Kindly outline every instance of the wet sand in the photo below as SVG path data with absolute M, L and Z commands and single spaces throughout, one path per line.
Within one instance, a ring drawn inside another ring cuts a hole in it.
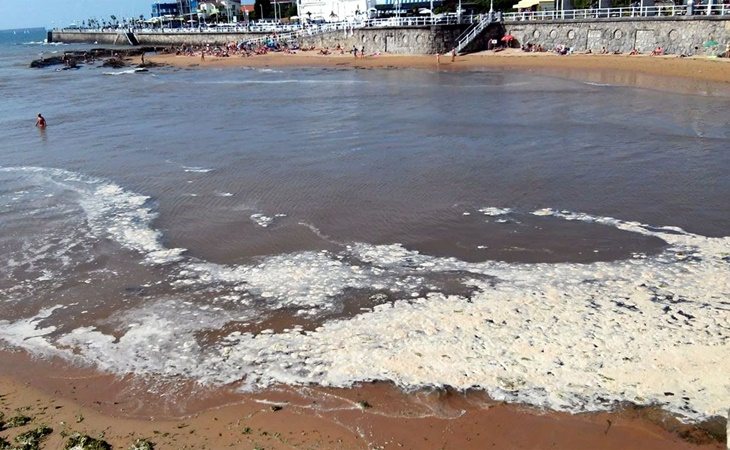
M 30 424 L 1 432 L 9 440 L 19 433 L 44 424 L 54 429 L 44 448 L 61 448 L 65 434 L 77 432 L 94 437 L 101 436 L 115 448 L 125 448 L 138 438 L 145 438 L 155 443 L 157 449 L 283 448 L 322 448 L 363 449 L 367 448 L 456 449 L 512 448 L 611 449 L 635 448 L 648 449 L 718 449 L 724 446 L 692 431 L 683 431 L 689 441 L 630 410 L 619 413 L 599 413 L 572 416 L 564 413 L 548 413 L 512 405 L 496 404 L 485 409 L 476 408 L 460 394 L 445 393 L 433 403 L 441 403 L 454 417 L 418 417 L 423 413 L 387 386 L 372 385 L 357 389 L 336 391 L 320 389 L 316 391 L 331 398 L 331 404 L 320 407 L 313 401 L 285 390 L 243 397 L 234 404 L 205 410 L 187 417 L 151 416 L 145 419 L 126 417 L 121 410 L 114 415 L 100 412 L 98 408 L 111 406 L 108 402 L 99 400 L 97 405 L 84 405 L 61 396 L 48 394 L 8 378 L 0 378 L 0 408 L 8 419 L 19 412 L 34 418 Z M 93 389 L 94 380 L 70 380 L 67 385 L 74 391 Z M 262 398 L 267 396 L 273 399 L 270 403 Z M 691 440 L 707 443 L 701 446 Z
M 10 441 L 20 433 L 42 425 L 50 426 L 54 431 L 45 442 L 45 448 L 61 448 L 67 436 L 75 432 L 103 438 L 115 448 L 127 448 L 136 438 L 145 438 L 155 443 L 157 449 L 287 448 L 338 449 L 475 449 L 498 448 L 522 449 L 549 448 L 572 449 L 723 449 L 716 433 L 721 433 L 724 423 L 701 428 L 680 423 L 658 409 L 624 406 L 611 413 L 570 414 L 545 411 L 531 407 L 494 402 L 480 392 L 460 393 L 449 390 L 428 390 L 406 393 L 387 383 L 369 383 L 351 389 L 274 387 L 260 392 L 244 394 L 225 389 L 211 390 L 197 385 L 165 384 L 156 379 L 148 381 L 117 378 L 51 361 L 35 361 L 34 367 L 23 353 L 4 353 L 1 358 L 7 363 L 0 372 L 0 410 L 7 420 L 19 413 L 34 418 L 30 424 L 0 432 L 0 436 Z
M 613 55 L 579 54 L 561 56 L 551 53 L 526 53 L 516 49 L 496 53 L 489 51 L 460 56 L 452 63 L 450 55 L 442 55 L 438 64 L 435 55 L 371 55 L 364 58 L 355 58 L 351 55 L 320 55 L 315 51 L 300 52 L 295 54 L 273 53 L 249 57 L 237 56 L 219 58 L 208 56 L 202 62 L 199 56 L 153 55 L 147 57 L 146 61 L 187 68 L 260 67 L 314 67 L 348 69 L 418 69 L 452 71 L 475 71 L 487 69 L 533 71 L 550 75 L 598 83 L 623 85 L 709 95 L 728 95 L 730 91 L 730 59 L 700 57 L 680 58 L 676 56 L 653 57 L 646 55 Z

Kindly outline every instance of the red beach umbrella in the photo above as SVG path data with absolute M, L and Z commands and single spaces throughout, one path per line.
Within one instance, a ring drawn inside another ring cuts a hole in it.
M 514 40 L 515 39 L 513 35 L 509 34 L 505 34 L 501 39 L 501 41 L 506 42 L 510 42 Z

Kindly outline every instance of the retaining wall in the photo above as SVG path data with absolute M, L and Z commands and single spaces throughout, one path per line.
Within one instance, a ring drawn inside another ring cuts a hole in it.
M 626 54 L 636 47 L 642 53 L 649 52 L 658 46 L 663 47 L 667 53 L 692 55 L 705 53 L 703 43 L 710 39 L 718 40 L 722 51 L 730 41 L 730 16 L 697 18 L 699 17 L 626 18 L 561 21 L 521 21 L 490 25 L 480 38 L 469 46 L 469 51 L 486 50 L 488 39 L 500 37 L 505 32 L 516 37 L 519 43 L 529 43 L 540 44 L 549 49 L 559 45 L 565 45 L 577 51 L 591 50 L 596 53 L 604 47 L 610 52 L 618 51 Z M 308 46 L 336 48 L 338 44 L 347 51 L 354 45 L 359 49 L 364 46 L 367 53 L 378 52 L 396 54 L 422 54 L 447 53 L 454 47 L 456 39 L 469 25 L 387 28 L 365 28 L 299 37 L 300 46 Z M 162 32 L 158 33 L 134 33 L 141 46 L 152 46 L 222 44 L 260 37 L 268 33 L 211 33 Z M 93 33 L 73 31 L 52 31 L 52 40 L 58 42 L 128 45 L 124 34 L 115 32 Z
M 327 33 L 311 36 L 304 36 L 300 38 L 300 45 L 306 47 L 310 46 L 335 48 L 339 44 L 346 50 L 352 49 L 353 45 L 360 49 L 364 47 L 367 53 L 378 52 L 396 54 L 433 54 L 437 52 L 445 53 L 447 49 L 451 49 L 456 38 L 466 29 L 465 24 L 439 27 L 425 27 L 358 29 L 348 33 L 340 32 Z
M 603 19 L 599 21 L 578 20 L 570 21 L 543 21 L 505 22 L 504 26 L 507 33 L 512 34 L 522 45 L 527 43 L 540 44 L 549 49 L 553 48 L 557 45 L 565 45 L 577 51 L 599 51 L 604 47 L 610 52 L 618 51 L 626 54 L 634 48 L 643 53 L 650 52 L 658 46 L 664 48 L 667 53 L 691 55 L 705 53 L 703 43 L 711 39 L 718 41 L 723 51 L 726 44 L 730 44 L 730 17 L 720 18 L 666 17 L 661 18 Z
M 359 49 L 364 46 L 367 53 L 377 52 L 399 54 L 432 54 L 438 52 L 445 53 L 451 50 L 456 39 L 469 25 L 458 25 L 392 28 L 370 28 L 333 32 L 299 37 L 300 46 L 308 46 L 336 48 L 338 44 L 349 51 L 354 44 Z M 141 46 L 203 45 L 208 44 L 217 45 L 270 35 L 270 33 L 216 33 L 178 32 L 140 33 L 134 33 Z M 110 32 L 92 33 L 73 31 L 53 32 L 52 40 L 57 42 L 113 44 L 126 45 L 127 40 L 123 33 Z
M 51 42 L 80 43 L 84 43 L 110 45 L 129 45 L 126 37 L 123 33 L 109 32 L 90 32 L 68 31 L 57 31 L 55 30 L 51 32 Z

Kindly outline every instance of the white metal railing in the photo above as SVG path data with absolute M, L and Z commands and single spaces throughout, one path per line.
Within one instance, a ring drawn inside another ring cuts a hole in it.
M 212 26 L 175 28 L 154 26 L 87 28 L 64 28 L 59 31 L 67 31 L 87 33 L 104 32 L 179 33 L 260 33 L 306 32 L 314 34 L 324 32 L 358 28 L 391 27 L 412 27 L 457 24 L 470 24 L 479 20 L 480 15 L 441 14 L 430 16 L 408 16 L 370 19 L 358 19 L 343 21 L 304 25 L 300 24 L 268 24 L 264 25 L 254 24 L 245 25 L 241 24 L 223 24 Z
M 457 24 L 470 24 L 478 21 L 481 15 L 467 15 L 447 14 L 427 16 L 417 16 L 395 17 L 370 19 L 363 21 L 363 27 L 410 27 Z
M 497 15 L 492 13 L 476 17 L 477 21 L 473 22 L 469 28 L 457 38 L 456 43 L 455 50 L 458 54 L 465 49 L 488 25 L 498 20 Z
M 367 19 L 361 19 L 305 25 L 299 24 L 222 24 L 215 26 L 191 27 L 176 28 L 142 27 L 65 28 L 59 31 L 90 33 L 101 32 L 168 33 L 281 33 L 317 34 L 334 31 L 352 30 L 362 28 L 411 27 L 477 23 L 483 15 L 459 15 L 451 13 L 427 16 L 408 16 Z M 584 9 L 541 11 L 532 11 L 504 13 L 501 19 L 505 21 L 555 20 L 586 20 L 620 18 L 686 16 L 730 16 L 730 4 L 714 4 L 695 6 L 691 11 L 684 5 Z
M 502 18 L 506 21 L 549 20 L 577 20 L 581 19 L 588 20 L 606 18 L 660 17 L 673 16 L 730 16 L 730 5 L 724 4 L 694 6 L 691 14 L 687 6 L 681 5 L 612 8 L 577 9 L 573 10 L 531 11 L 504 14 Z

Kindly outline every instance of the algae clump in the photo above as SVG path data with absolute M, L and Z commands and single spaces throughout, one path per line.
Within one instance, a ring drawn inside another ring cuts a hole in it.
M 82 435 L 78 433 L 74 433 L 68 440 L 64 447 L 64 450 L 111 450 L 110 444 L 103 440 L 93 438 L 87 435 Z
M 18 415 L 9 419 L 5 422 L 2 421 L 3 417 L 0 417 L 0 430 L 23 426 L 27 424 L 31 421 L 30 417 L 22 415 Z
M 15 437 L 15 441 L 19 446 L 13 450 L 40 450 L 40 442 L 47 436 L 53 432 L 52 428 L 42 425 L 41 426 L 23 433 Z
M 146 439 L 137 439 L 129 449 L 130 450 L 154 450 L 154 444 L 150 441 Z
M 0 437 L 0 450 L 12 450 L 12 447 L 10 443 L 6 440 L 4 438 Z

